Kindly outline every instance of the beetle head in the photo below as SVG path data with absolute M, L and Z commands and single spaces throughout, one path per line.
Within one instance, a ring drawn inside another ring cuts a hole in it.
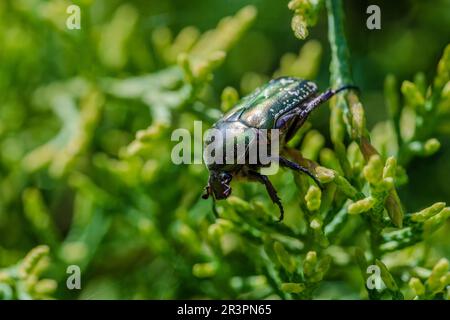
M 211 171 L 210 174 L 208 184 L 205 189 L 205 193 L 202 196 L 203 199 L 207 199 L 211 195 L 218 200 L 225 199 L 231 194 L 231 190 L 230 183 L 232 179 L 232 175 L 225 172 L 221 172 Z

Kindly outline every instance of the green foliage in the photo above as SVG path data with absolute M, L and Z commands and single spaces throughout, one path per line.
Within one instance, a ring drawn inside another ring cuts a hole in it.
M 429 274 L 429 276 L 424 279 L 425 284 L 418 278 L 414 277 L 410 279 L 409 284 L 415 295 L 415 299 L 431 299 L 437 295 L 444 295 L 448 301 L 449 297 L 448 292 L 448 287 L 450 283 L 450 272 L 448 271 L 449 265 L 448 260 L 443 258 L 437 262 Z
M 290 10 L 294 11 L 294 15 L 292 19 L 291 26 L 293 30 L 296 37 L 302 40 L 306 38 L 309 34 L 308 27 L 313 26 L 317 23 L 319 11 L 324 1 L 320 0 L 291 0 L 288 5 Z
M 314 120 L 306 123 L 289 143 L 286 155 L 314 172 L 324 189 L 318 188 L 308 176 L 282 171 L 272 178 L 287 211 L 284 223 L 275 223 L 279 213 L 260 186 L 245 182 L 233 185 L 233 196 L 216 204 L 219 218 L 213 216 L 211 203 L 200 198 L 208 174 L 203 165 L 173 165 L 171 158 L 173 130 L 184 127 L 194 133 L 193 122 L 201 120 L 204 130 L 247 93 L 271 78 L 286 75 L 313 79 L 320 78 L 324 41 L 306 40 L 297 54 L 283 53 L 270 71 L 242 71 L 236 81 L 229 81 L 224 69 L 231 68 L 233 49 L 242 46 L 258 21 L 256 8 L 248 5 L 207 32 L 201 26 L 149 27 L 137 4 L 114 5 L 103 2 L 105 12 L 83 1 L 81 11 L 92 14 L 78 34 L 64 30 L 65 2 L 36 0 L 23 7 L 10 0 L 0 5 L 0 44 L 6 54 L 0 53 L 5 69 L 0 71 L 0 91 L 3 97 L 0 112 L 0 299 L 95 298 L 165 298 L 312 299 L 316 298 L 425 299 L 449 299 L 448 240 L 450 209 L 443 201 L 418 209 L 401 200 L 397 191 L 406 186 L 416 157 L 432 157 L 446 144 L 442 137 L 450 111 L 450 44 L 446 47 L 429 84 L 422 72 L 398 85 L 395 75 L 387 75 L 383 88 L 388 120 L 379 122 L 369 131 L 364 92 L 360 96 L 354 91 L 337 95 L 330 103 L 329 129 L 317 126 Z M 328 15 L 328 34 L 331 51 L 330 86 L 334 88 L 353 83 L 350 56 L 345 30 L 346 22 L 341 1 L 292 0 L 285 10 L 293 10 L 292 27 L 297 38 L 306 39 L 309 29 L 319 23 L 325 7 Z M 68 290 L 65 285 L 67 266 L 74 264 L 81 267 L 82 291 Z M 385 289 L 379 290 L 367 287 L 368 265 L 378 266 Z M 41 63 L 30 58 L 30 53 L 42 47 L 41 57 L 51 57 Z M 155 3 L 148 14 L 159 17 L 160 7 Z M 198 156 L 198 150 L 192 150 L 190 157 Z M 429 179 L 446 181 L 443 176 Z M 24 41 L 13 41 L 19 35 Z M 43 47 L 39 41 L 50 41 Z
M 38 299 L 49 299 L 55 290 L 57 285 L 56 281 L 49 279 L 39 279 L 41 274 L 45 271 L 49 263 L 48 259 L 49 251 L 49 246 L 42 245 L 35 248 L 28 253 L 25 258 L 15 265 L 12 266 L 5 269 L 0 269 L 0 298 L 4 300 L 21 299 L 21 300 Z

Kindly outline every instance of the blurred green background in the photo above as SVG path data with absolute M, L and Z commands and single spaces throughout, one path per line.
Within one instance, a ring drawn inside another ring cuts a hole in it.
M 221 254 L 210 244 L 212 216 L 209 202 L 201 201 L 200 196 L 207 179 L 207 169 L 199 165 L 175 166 L 170 160 L 170 130 L 179 127 L 189 127 L 196 118 L 195 106 L 219 110 L 221 92 L 227 85 L 236 88 L 241 95 L 247 94 L 257 83 L 271 77 L 280 67 L 280 61 L 287 52 L 297 55 L 306 41 L 296 39 L 291 29 L 292 14 L 285 1 L 261 0 L 184 0 L 146 1 L 86 0 L 79 1 L 51 0 L 1 0 L 0 5 L 0 269 L 12 266 L 38 244 L 49 244 L 51 259 L 44 274 L 58 283 L 57 290 L 50 294 L 55 284 L 47 283 L 47 289 L 17 289 L 19 297 L 42 297 L 94 299 L 101 298 L 253 298 L 276 297 L 261 274 L 260 265 L 251 261 L 258 251 L 249 253 L 244 238 L 229 234 Z M 345 1 L 346 27 L 355 82 L 361 89 L 369 129 L 387 118 L 382 85 L 387 74 L 394 74 L 399 80 L 412 79 L 419 72 L 423 72 L 428 82 L 433 78 L 439 58 L 450 39 L 450 1 Z M 155 111 L 180 98 L 176 95 L 164 95 L 163 90 L 183 91 L 182 78 L 175 80 L 164 72 L 177 63 L 158 51 L 170 31 L 174 37 L 187 26 L 194 26 L 201 33 L 214 28 L 223 17 L 231 16 L 250 3 L 258 9 L 256 20 L 228 52 L 225 61 L 213 72 L 214 77 L 188 105 L 173 112 L 170 127 L 152 128 L 144 132 L 144 138 L 135 140 L 135 133 L 155 123 Z M 407 212 L 417 211 L 437 201 L 450 201 L 450 113 L 434 135 L 441 143 L 441 150 L 429 158 L 414 158 L 407 168 L 409 182 L 398 190 Z M 323 9 L 315 27 L 311 28 L 308 40 L 317 40 L 322 53 L 316 60 L 319 68 L 311 73 L 321 89 L 328 88 L 330 51 L 327 38 L 327 18 Z M 350 268 L 346 276 L 337 274 L 320 298 L 360 298 L 359 271 Z M 288 208 L 288 219 L 295 214 L 295 189 L 291 174 L 283 172 L 275 181 Z M 323 106 L 311 119 L 312 125 L 326 137 L 325 146 L 329 146 L 329 109 Z M 65 285 L 67 265 L 78 264 L 82 271 L 82 290 L 68 290 Z M 68 16 L 65 9 L 72 3 L 81 7 L 81 30 L 68 30 L 65 23 Z M 260 187 L 245 184 L 238 192 L 244 199 L 256 197 L 276 212 Z M 372 3 L 381 7 L 381 30 L 368 30 L 366 9 Z M 450 257 L 448 227 L 437 236 L 436 247 L 442 257 Z M 133 77 L 154 75 L 158 72 L 162 76 L 146 81 Z M 120 82 L 129 79 L 138 79 L 134 83 Z M 134 90 L 145 92 L 140 99 Z M 219 113 L 210 112 L 212 119 Z

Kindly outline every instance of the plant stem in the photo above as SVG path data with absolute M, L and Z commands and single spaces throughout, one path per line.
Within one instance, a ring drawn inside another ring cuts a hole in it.
M 343 85 L 352 83 L 351 71 L 349 61 L 349 52 L 347 42 L 345 35 L 343 22 L 344 20 L 344 14 L 341 0 L 327 0 L 326 4 L 328 13 L 328 35 L 331 48 L 332 57 L 330 66 L 331 80 L 332 85 L 337 88 Z
M 329 40 L 332 54 L 330 67 L 331 79 L 331 85 L 336 88 L 353 83 L 350 66 L 349 51 L 344 30 L 344 12 L 341 0 L 326 0 L 328 15 Z M 338 96 L 334 102 L 332 100 L 332 109 L 340 107 L 344 110 L 344 118 L 346 116 L 347 130 L 353 140 L 357 142 L 366 161 L 373 155 L 379 154 L 377 150 L 371 145 L 365 124 L 364 110 L 359 98 L 354 92 L 350 91 L 346 96 L 346 100 L 342 95 Z M 370 210 L 369 215 L 369 225 L 371 233 L 371 242 L 372 252 L 375 256 L 379 254 L 379 245 L 380 233 L 383 227 L 380 223 L 382 212 Z M 391 219 L 396 226 L 400 227 L 402 223 L 403 213 L 399 199 L 395 189 L 392 189 L 386 198 L 385 205 Z M 342 144 L 342 140 L 338 143 Z

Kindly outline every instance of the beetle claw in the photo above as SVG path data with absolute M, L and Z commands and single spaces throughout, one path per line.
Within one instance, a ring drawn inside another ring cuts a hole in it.
M 308 175 L 314 180 L 315 184 L 319 187 L 321 191 L 324 191 L 324 187 L 325 188 L 323 184 L 312 174 Z
M 320 183 L 318 183 L 316 182 L 321 191 L 323 192 L 325 188 L 325 186 Z
M 280 200 L 278 198 L 277 204 L 280 210 L 280 215 L 278 220 L 276 221 L 279 223 L 283 221 L 284 217 L 284 210 Z

